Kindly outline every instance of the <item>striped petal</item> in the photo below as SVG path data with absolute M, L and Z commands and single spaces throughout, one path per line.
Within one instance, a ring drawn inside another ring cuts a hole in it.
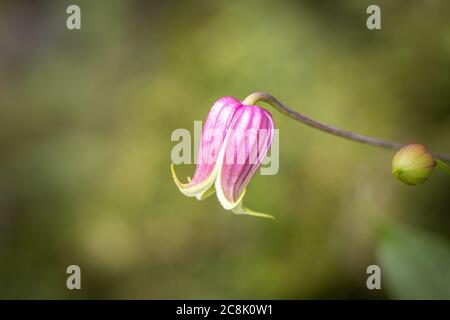
M 242 200 L 245 193 L 245 189 L 260 166 L 270 147 L 272 142 L 275 127 L 271 114 L 267 111 L 256 106 L 244 106 L 237 110 L 224 143 L 220 158 L 222 163 L 218 168 L 215 186 L 218 198 L 223 207 L 228 210 L 232 210 L 237 214 L 246 214 L 258 216 L 271 217 L 270 215 L 255 212 L 242 206 Z
M 176 175 L 173 164 L 171 167 L 173 179 L 181 192 L 187 196 L 194 197 L 201 200 L 214 193 L 214 183 L 219 167 L 217 161 L 229 128 L 234 118 L 235 113 L 243 106 L 237 99 L 230 97 L 224 97 L 215 102 L 208 115 L 203 128 L 196 169 L 193 178 L 187 183 L 181 183 Z

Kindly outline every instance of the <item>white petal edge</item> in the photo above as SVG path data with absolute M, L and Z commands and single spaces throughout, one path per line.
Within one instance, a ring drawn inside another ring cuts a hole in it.
M 172 162 L 171 167 L 172 176 L 175 183 L 183 194 L 189 197 L 195 197 L 199 200 L 202 200 L 209 196 L 213 193 L 210 189 L 214 184 L 215 179 L 217 175 L 217 164 L 213 169 L 209 176 L 204 180 L 197 184 L 189 187 L 189 182 L 188 184 L 184 184 L 180 182 L 175 172 L 174 165 Z

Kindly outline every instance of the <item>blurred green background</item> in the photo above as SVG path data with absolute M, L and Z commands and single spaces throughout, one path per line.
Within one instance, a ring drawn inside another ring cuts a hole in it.
M 361 133 L 404 142 L 422 142 L 433 150 L 450 152 L 450 3 L 446 1 L 227 1 L 3 1 L 0 5 L 0 298 L 129 299 L 196 299 L 429 298 L 449 298 L 450 178 L 437 170 L 427 183 L 413 188 L 402 184 L 390 174 L 390 162 L 395 153 L 343 140 L 314 130 L 271 111 L 280 132 L 280 171 L 274 176 L 256 176 L 247 191 L 246 204 L 253 209 L 274 214 L 275 221 L 233 215 L 222 209 L 215 196 L 201 202 L 183 196 L 172 181 L 170 170 L 171 132 L 178 127 L 193 130 L 193 120 L 204 120 L 213 102 L 226 94 L 242 99 L 254 91 L 268 91 L 290 106 L 318 120 Z M 66 268 L 73 263 L 82 267 L 82 291 L 66 289 Z M 366 29 L 367 5 L 380 4 L 383 29 L 374 32 Z M 82 30 L 66 30 L 66 7 L 72 3 L 81 6 Z M 382 266 L 382 290 L 368 290 L 366 268 L 373 263 Z M 176 166 L 180 179 L 192 174 L 194 166 Z

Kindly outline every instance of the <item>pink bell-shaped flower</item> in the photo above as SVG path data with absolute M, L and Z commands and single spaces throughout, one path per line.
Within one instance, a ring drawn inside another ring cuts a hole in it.
M 202 200 L 216 191 L 218 199 L 224 208 L 236 214 L 246 214 L 256 216 L 274 218 L 267 214 L 255 212 L 243 206 L 242 202 L 247 186 L 260 166 L 272 143 L 275 127 L 271 114 L 267 111 L 256 106 L 248 105 L 243 105 L 237 100 L 231 97 L 225 97 L 218 100 L 213 106 L 208 116 L 203 129 L 196 170 L 193 179 L 186 184 L 181 183 L 176 176 L 173 166 L 172 171 L 173 179 L 183 194 Z

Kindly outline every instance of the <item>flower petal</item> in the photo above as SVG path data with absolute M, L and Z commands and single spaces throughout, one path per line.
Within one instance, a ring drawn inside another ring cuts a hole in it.
M 214 184 L 218 169 L 217 160 L 228 130 L 236 112 L 242 105 L 238 100 L 232 97 L 224 97 L 215 102 L 208 115 L 203 128 L 196 169 L 192 180 L 187 183 L 181 183 L 177 177 L 172 164 L 171 168 L 174 181 L 182 193 L 187 196 L 194 197 L 201 200 L 215 192 L 210 190 Z
M 274 124 L 271 116 L 269 112 L 256 106 L 242 106 L 236 113 L 224 143 L 221 157 L 222 165 L 218 168 L 217 177 L 215 184 L 218 198 L 223 207 L 228 210 L 236 208 L 241 213 L 245 212 L 248 214 L 253 211 L 242 208 L 242 199 L 245 193 L 245 189 L 260 166 L 272 142 L 274 131 Z

